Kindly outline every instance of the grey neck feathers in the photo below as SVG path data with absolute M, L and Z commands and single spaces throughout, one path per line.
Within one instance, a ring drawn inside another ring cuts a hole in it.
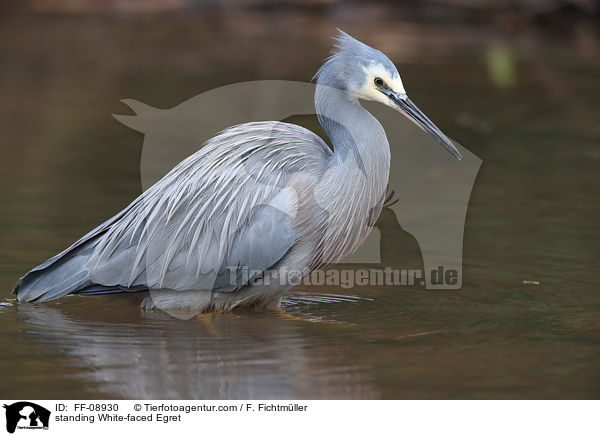
M 352 252 L 362 243 L 369 233 L 373 220 L 377 217 L 385 195 L 389 175 L 390 159 L 390 150 L 384 130 L 377 120 L 343 89 L 322 85 L 320 76 L 315 95 L 315 106 L 320 123 L 331 140 L 335 151 L 327 163 L 328 169 L 317 189 L 317 197 L 322 199 L 328 214 L 327 221 L 328 225 L 322 240 L 323 252 L 329 254 L 326 263 L 339 261 Z M 332 196 L 332 190 L 337 194 Z
M 340 85 L 329 86 L 324 84 L 319 79 L 315 93 L 315 107 L 319 121 L 333 144 L 334 152 L 330 165 L 334 165 L 350 156 L 354 156 L 361 170 L 368 173 L 372 171 L 384 171 L 386 179 L 389 168 L 389 146 L 385 132 L 381 124 L 344 89 L 340 89 Z

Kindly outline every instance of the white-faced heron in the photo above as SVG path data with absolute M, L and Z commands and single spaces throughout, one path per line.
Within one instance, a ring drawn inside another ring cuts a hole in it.
M 402 113 L 432 136 L 459 160 L 462 156 L 452 143 L 408 98 L 395 65 L 383 54 L 340 31 L 333 52 L 316 74 L 315 105 L 319 121 L 333 144 L 333 151 L 314 133 L 297 125 L 274 121 L 246 123 L 229 128 L 211 139 L 198 151 L 184 160 L 123 210 L 76 242 L 72 246 L 28 272 L 15 286 L 14 292 L 20 302 L 38 302 L 51 300 L 70 294 L 97 294 L 150 291 L 144 306 L 166 309 L 190 308 L 199 311 L 224 310 L 245 306 L 274 308 L 279 306 L 282 294 L 298 282 L 298 278 L 324 265 L 342 260 L 364 241 L 378 216 L 385 197 L 390 167 L 390 149 L 384 130 L 378 121 L 359 103 L 359 99 L 381 102 Z

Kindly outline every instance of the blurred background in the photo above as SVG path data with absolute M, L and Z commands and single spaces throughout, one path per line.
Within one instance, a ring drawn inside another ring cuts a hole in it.
M 584 398 L 598 398 L 600 391 L 600 325 L 597 268 L 599 251 L 600 77 L 600 1 L 591 0 L 437 0 L 369 1 L 313 0 L 266 1 L 130 0 L 25 0 L 0 2 L 0 205 L 0 319 L 2 358 L 0 362 L 0 397 L 59 398 Z M 384 52 L 396 63 L 410 96 L 444 132 L 484 160 L 471 196 L 465 231 L 463 289 L 429 292 L 422 289 L 296 289 L 284 304 L 297 319 L 270 312 L 222 315 L 188 322 L 139 314 L 138 301 L 122 297 L 72 298 L 45 305 L 16 305 L 9 292 L 19 277 L 127 205 L 141 191 L 139 167 L 143 136 L 115 121 L 110 115 L 131 113 L 118 100 L 129 97 L 159 108 L 170 108 L 205 90 L 242 81 L 273 79 L 309 81 L 329 51 L 337 27 Z

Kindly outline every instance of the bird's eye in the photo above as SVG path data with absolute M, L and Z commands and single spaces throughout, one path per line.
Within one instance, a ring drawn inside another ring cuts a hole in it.
M 378 87 L 383 87 L 384 85 L 384 81 L 380 78 L 378 77 L 374 79 L 374 84 Z

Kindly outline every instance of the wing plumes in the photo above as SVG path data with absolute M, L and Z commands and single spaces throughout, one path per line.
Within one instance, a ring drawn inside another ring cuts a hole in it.
M 89 264 L 92 278 L 98 282 L 115 281 L 120 285 L 129 287 L 144 284 L 151 288 L 187 289 L 198 284 L 212 288 L 222 286 L 227 287 L 225 283 L 210 283 L 223 273 L 223 263 L 234 250 L 234 245 L 246 243 L 239 238 L 257 217 L 257 212 L 285 188 L 293 175 L 299 173 L 318 176 L 331 152 L 321 140 L 311 132 L 295 125 L 275 122 L 258 122 L 244 124 L 227 129 L 206 143 L 202 149 L 186 159 L 132 203 L 127 214 L 109 228 L 98 244 Z M 125 267 L 114 264 L 113 259 L 119 259 L 126 252 L 128 273 L 117 271 Z M 265 245 L 273 252 L 279 252 L 277 235 L 263 235 L 274 240 Z M 262 219 L 274 219 L 263 214 Z M 271 265 L 259 265 L 264 269 Z
M 113 218 L 87 235 L 67 250 L 34 269 L 20 281 L 17 287 L 26 285 L 27 289 L 21 293 L 29 299 L 53 299 L 69 293 L 98 293 L 136 291 L 145 289 L 210 291 L 207 295 L 239 289 L 244 283 L 231 283 L 228 267 L 265 271 L 277 264 L 301 239 L 313 258 L 308 263 L 309 269 L 340 260 L 360 244 L 369 231 L 363 211 L 374 195 L 372 187 L 358 179 L 352 187 L 338 177 L 355 169 L 356 163 L 346 160 L 347 168 L 331 168 L 330 163 L 331 151 L 323 141 L 310 131 L 295 125 L 276 122 L 257 122 L 232 127 L 216 136 L 197 152 L 183 161 Z M 40 289 L 28 285 L 44 282 Z

